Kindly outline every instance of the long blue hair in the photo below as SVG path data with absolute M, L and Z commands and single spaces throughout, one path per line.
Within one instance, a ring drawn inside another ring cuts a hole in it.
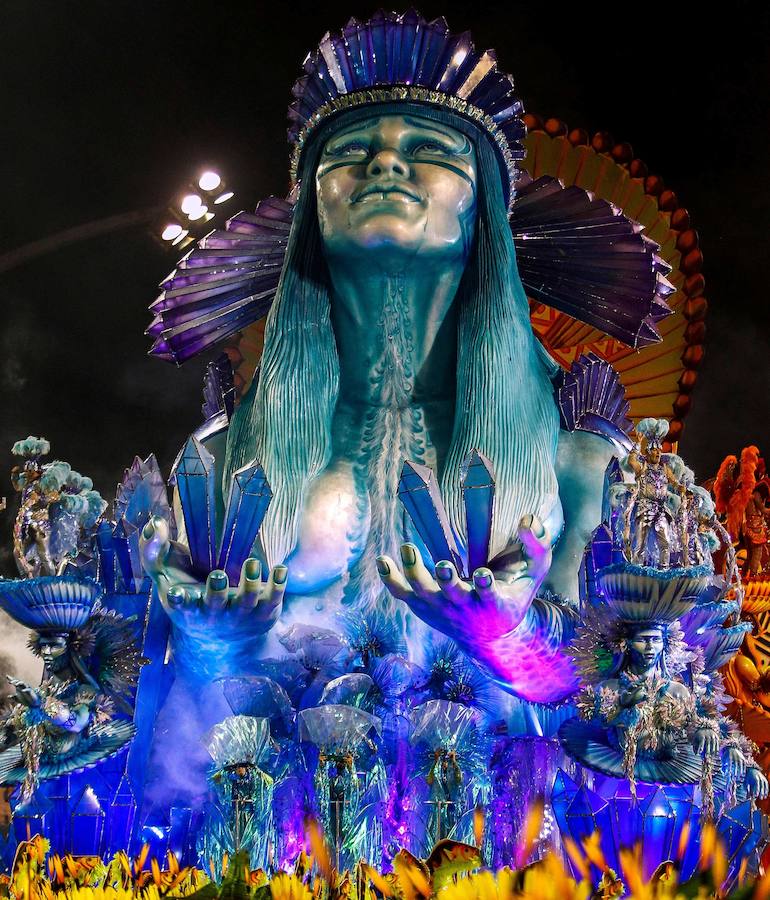
M 460 485 L 460 466 L 467 454 L 476 447 L 493 461 L 496 478 L 496 497 L 492 552 L 498 551 L 512 538 L 522 515 L 533 513 L 544 519 L 557 501 L 558 487 L 554 468 L 559 422 L 551 381 L 553 365 L 531 332 L 528 303 L 517 269 L 498 159 L 490 141 L 471 123 L 445 110 L 420 107 L 409 110 L 453 126 L 472 137 L 477 153 L 477 219 L 474 245 L 458 291 L 459 310 L 456 406 L 451 442 L 440 479 L 448 515 L 461 544 L 465 542 L 464 514 Z M 331 428 L 339 387 L 339 363 L 331 319 L 331 290 L 318 223 L 314 176 L 324 139 L 317 137 L 305 152 L 302 167 L 304 175 L 277 294 L 267 319 L 260 373 L 236 411 L 229 430 L 224 478 L 226 488 L 234 471 L 257 458 L 262 464 L 273 490 L 273 500 L 261 530 L 262 547 L 269 565 L 284 561 L 294 546 L 306 488 L 329 462 L 332 447 Z M 397 112 L 402 114 L 406 104 L 399 104 Z

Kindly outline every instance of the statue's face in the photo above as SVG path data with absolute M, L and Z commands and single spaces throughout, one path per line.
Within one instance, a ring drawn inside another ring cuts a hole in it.
M 61 657 L 67 650 L 67 637 L 64 635 L 53 635 L 41 637 L 39 644 L 40 652 L 45 664 L 47 664 Z
M 343 127 L 325 143 L 316 175 L 318 217 L 326 254 L 335 257 L 356 256 L 373 251 L 370 259 L 385 263 L 390 259 L 419 254 L 423 259 L 468 256 L 473 235 L 476 206 L 476 157 L 474 147 L 467 137 L 453 128 L 414 116 L 385 115 L 377 116 Z
M 636 631 L 628 642 L 628 649 L 630 656 L 631 667 L 635 672 L 639 673 L 653 669 L 659 662 L 663 652 L 665 644 L 663 629 L 659 626 L 649 626 Z

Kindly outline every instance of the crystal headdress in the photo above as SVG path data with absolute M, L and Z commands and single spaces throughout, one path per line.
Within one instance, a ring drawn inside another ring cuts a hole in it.
M 523 107 L 515 93 L 511 76 L 498 71 L 495 51 L 477 52 L 468 33 L 451 34 L 444 18 L 429 22 L 412 9 L 402 15 L 379 12 L 364 24 L 352 19 L 340 33 L 326 35 L 304 63 L 305 74 L 295 83 L 289 114 L 293 180 L 298 176 L 304 151 L 320 124 L 350 109 L 403 102 L 444 109 L 472 123 L 491 140 L 500 161 L 520 276 L 528 296 L 590 325 L 636 349 L 661 340 L 656 324 L 671 312 L 665 300 L 675 289 L 664 277 L 671 269 L 657 254 L 658 245 L 643 235 L 641 226 L 625 217 L 618 208 L 575 186 L 564 188 L 558 180 L 545 176 L 533 182 L 518 170 L 517 163 L 525 157 Z M 296 194 L 284 200 L 273 197 L 259 203 L 254 214 L 242 212 L 199 241 L 161 285 L 162 292 L 150 308 L 155 317 L 146 332 L 154 338 L 151 354 L 180 364 L 266 315 L 276 292 L 289 236 Z

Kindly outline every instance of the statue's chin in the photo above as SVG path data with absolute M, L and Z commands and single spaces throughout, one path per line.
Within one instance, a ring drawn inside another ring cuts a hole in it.
M 341 261 L 351 262 L 357 259 L 368 265 L 374 265 L 380 268 L 388 268 L 392 265 L 417 260 L 423 261 L 436 260 L 448 261 L 462 255 L 462 245 L 460 240 L 446 239 L 433 239 L 424 222 L 406 222 L 390 216 L 377 216 L 376 218 L 347 231 L 345 235 L 325 240 L 327 256 L 331 256 Z

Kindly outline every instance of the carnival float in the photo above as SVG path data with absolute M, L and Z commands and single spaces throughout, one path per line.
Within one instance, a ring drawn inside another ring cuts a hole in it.
M 292 189 L 234 217 L 198 242 L 163 282 L 148 327 L 154 357 L 176 363 L 209 353 L 202 418 L 167 475 L 152 456 L 131 463 L 110 505 L 40 437 L 18 441 L 12 482 L 20 500 L 12 540 L 20 578 L 0 581 L 0 606 L 27 629 L 45 670 L 39 687 L 17 681 L 4 723 L 0 778 L 14 814 L 0 841 L 6 866 L 35 833 L 72 857 L 148 852 L 186 866 L 201 861 L 220 879 L 237 853 L 251 870 L 292 871 L 307 848 L 308 819 L 322 830 L 339 873 L 363 862 L 386 871 L 405 857 L 428 862 L 436 844 L 473 867 L 513 866 L 531 806 L 543 804 L 531 858 L 596 839 L 607 866 L 620 871 L 624 849 L 637 846 L 646 876 L 677 856 L 682 880 L 697 869 L 703 829 L 715 829 L 727 851 L 726 885 L 758 867 L 769 837 L 763 806 L 769 791 L 756 744 L 770 746 L 767 560 L 768 480 L 755 447 L 726 462 L 709 492 L 676 451 L 702 352 L 705 309 L 697 236 L 675 197 L 625 146 L 526 115 L 509 76 L 465 34 L 411 11 L 351 21 L 307 56 L 289 108 Z

